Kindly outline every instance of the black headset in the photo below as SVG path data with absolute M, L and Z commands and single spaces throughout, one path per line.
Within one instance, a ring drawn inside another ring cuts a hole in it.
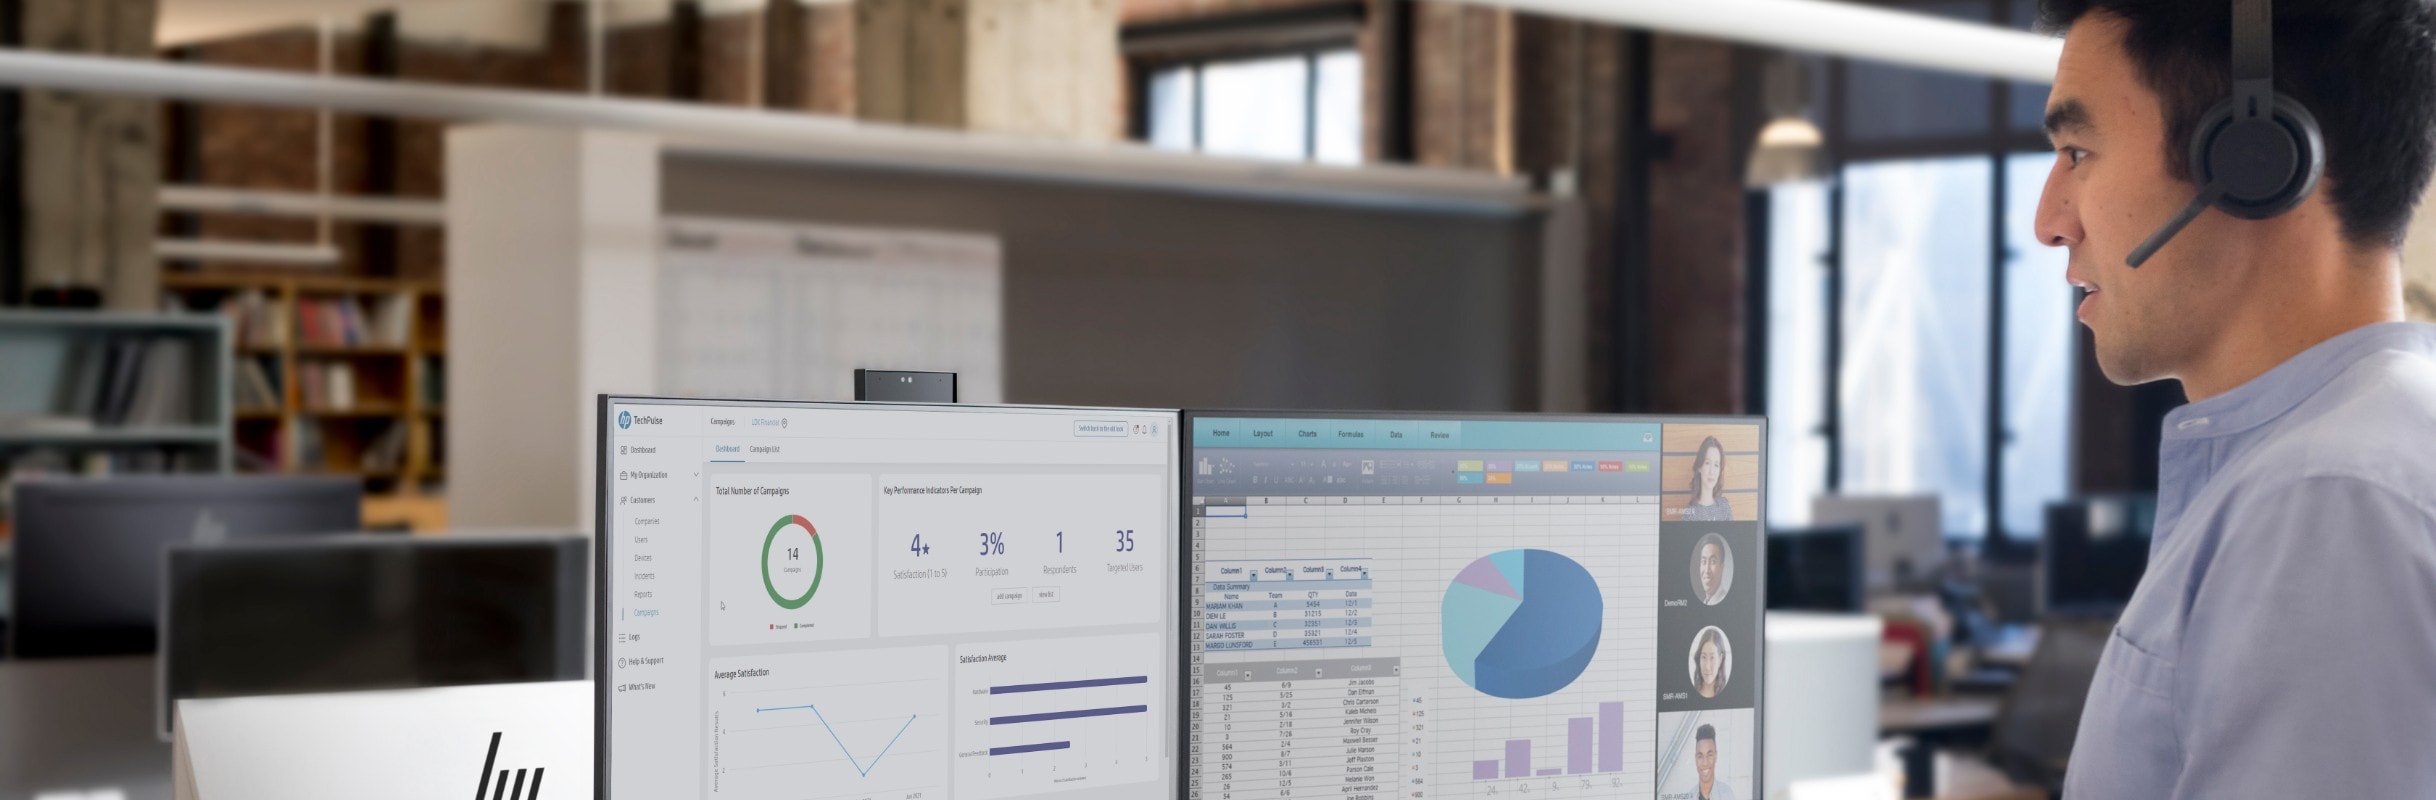
M 2137 269 L 2205 209 L 2212 206 L 2240 219 L 2259 220 L 2279 215 L 2295 207 L 2312 192 L 2324 170 L 2324 145 L 2318 122 L 2299 102 L 2275 91 L 2273 84 L 2272 0 L 2232 0 L 2231 95 L 2203 114 L 2189 144 L 2190 169 L 2201 190 L 2191 203 L 2128 255 L 2127 266 Z

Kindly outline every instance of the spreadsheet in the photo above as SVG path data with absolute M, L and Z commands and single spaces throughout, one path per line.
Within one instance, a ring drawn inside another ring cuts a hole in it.
M 1200 735 L 1217 753 L 1201 763 L 1200 796 L 1212 798 L 1400 797 L 1427 787 L 1450 787 L 1426 796 L 1465 796 L 1475 777 L 1472 755 L 1503 760 L 1518 732 L 1534 727 L 1531 776 L 1563 787 L 1539 797 L 1646 797 L 1653 765 L 1655 657 L 1599 664 L 1563 691 L 1519 704 L 1464 697 L 1461 683 L 1438 653 L 1443 587 L 1482 551 L 1526 546 L 1562 549 L 1596 573 L 1650 573 L 1657 569 L 1658 497 L 1610 496 L 1335 496 L 1196 497 L 1192 527 L 1210 546 L 1195 555 L 1202 634 L 1195 662 L 1203 672 L 1202 689 L 1190 702 Z M 1657 596 L 1654 583 L 1646 591 L 1610 593 L 1603 640 L 1637 651 L 1655 650 Z

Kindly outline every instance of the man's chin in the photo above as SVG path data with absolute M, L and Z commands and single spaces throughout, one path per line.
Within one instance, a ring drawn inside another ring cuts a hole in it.
M 2101 372 L 2110 383 L 2123 387 L 2137 386 L 2162 380 L 2169 376 L 2162 375 L 2148 365 L 2137 360 L 2127 359 L 2108 359 L 2102 350 L 2098 359 Z
M 2163 378 L 2154 367 L 2154 359 L 2120 342 L 2111 342 L 2110 337 L 2100 334 L 2092 327 L 2096 359 L 2102 375 L 2110 382 L 2120 386 L 2134 386 L 2149 383 Z

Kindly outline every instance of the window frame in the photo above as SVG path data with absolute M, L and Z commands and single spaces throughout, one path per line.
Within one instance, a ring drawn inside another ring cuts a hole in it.
M 1206 94 L 1202 74 L 1212 64 L 1284 57 L 1300 57 L 1305 68 L 1302 164 L 1318 161 L 1320 59 L 1346 51 L 1361 60 L 1366 82 L 1371 68 L 1361 40 L 1368 15 L 1368 4 L 1356 1 L 1318 4 L 1265 11 L 1228 14 L 1125 26 L 1119 37 L 1127 68 L 1128 140 L 1147 144 L 1150 140 L 1152 78 L 1159 72 L 1180 68 L 1188 70 L 1193 88 L 1192 152 L 1204 152 Z
M 1847 59 L 1827 58 L 1822 132 L 1828 157 L 1826 241 L 1819 268 L 1826 270 L 1825 359 L 1820 434 L 1828 451 L 1822 485 L 1830 493 L 1845 489 L 1842 389 L 1845 373 L 1844 335 L 1847 268 L 1845 238 L 1846 169 L 1852 166 L 1877 162 L 1970 156 L 1985 158 L 1991 170 L 1986 268 L 1989 272 L 1987 402 L 1984 447 L 1984 518 L 1988 521 L 1979 545 L 1986 553 L 2019 552 L 2036 547 L 2038 531 L 2010 531 L 2005 524 L 2005 448 L 2020 432 L 2008 429 L 2007 336 L 2009 272 L 2021 256 L 2009 245 L 2007 233 L 2008 158 L 2028 153 L 2049 153 L 2052 149 L 2042 133 L 2016 130 L 2010 117 L 2016 87 L 2010 81 L 1990 79 L 1984 134 L 1851 143 L 1847 106 L 1852 86 Z M 1769 404 L 1770 230 L 1772 223 L 1768 188 L 1754 189 L 1747 195 L 1747 296 L 1753 308 L 1747 363 L 1749 413 L 1766 414 Z M 2066 436 L 2066 487 L 2077 486 L 2077 437 L 2064 430 L 2054 434 Z M 1993 0 L 1989 22 L 2002 26 L 2012 24 L 2012 2 Z M 2078 354 L 2086 334 L 2074 324 L 2072 349 Z M 1967 532 L 1945 531 L 1947 538 L 1968 540 Z
M 1163 61 L 1135 61 L 1130 83 L 1130 115 L 1128 137 L 1139 144 L 1151 141 L 1151 89 L 1154 75 L 1173 69 L 1186 69 L 1193 89 L 1191 152 L 1204 152 L 1206 121 L 1203 111 L 1208 100 L 1202 72 L 1213 64 L 1292 57 L 1298 58 L 1304 66 L 1302 144 L 1299 160 L 1304 163 L 1316 162 L 1318 158 L 1320 64 L 1322 57 L 1349 52 L 1359 57 L 1358 43 L 1348 40 L 1340 43 L 1299 46 L 1290 48 L 1237 52 L 1198 58 Z

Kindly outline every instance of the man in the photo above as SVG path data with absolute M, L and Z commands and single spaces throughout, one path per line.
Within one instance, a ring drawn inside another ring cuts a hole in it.
M 2195 196 L 2187 145 L 2199 115 L 2229 93 L 2230 11 L 2224 3 L 2193 0 L 2043 0 L 2045 24 L 2065 39 L 2047 110 L 2047 130 L 2058 154 L 2039 206 L 2035 232 L 2048 245 L 2070 248 L 2068 280 L 2086 291 L 2080 312 L 2107 378 L 2126 385 L 2175 378 L 2193 402 L 2166 418 L 2152 563 L 2115 629 L 2087 698 L 2064 793 L 2078 800 L 2197 798 L 2429 797 L 2436 788 L 2436 530 L 2436 328 L 2403 323 L 2398 247 L 2436 156 L 2436 12 L 2426 0 L 2288 0 L 2274 5 L 2275 87 L 2307 107 L 2323 127 L 2324 181 L 2291 212 L 2252 222 L 2209 209 L 2137 270 L 2126 266 L 2127 254 Z
M 1698 549 L 1698 571 L 1700 583 L 1701 601 L 1704 605 L 1714 605 L 1724 600 L 1723 583 L 1724 557 L 1722 540 L 1711 537 L 1703 539 Z
M 1696 730 L 1695 763 L 1699 779 L 1698 793 L 1695 800 L 1734 800 L 1735 796 L 1729 787 L 1717 781 L 1715 773 L 1718 759 L 1718 751 L 1715 731 L 1712 725 L 1703 724 Z

